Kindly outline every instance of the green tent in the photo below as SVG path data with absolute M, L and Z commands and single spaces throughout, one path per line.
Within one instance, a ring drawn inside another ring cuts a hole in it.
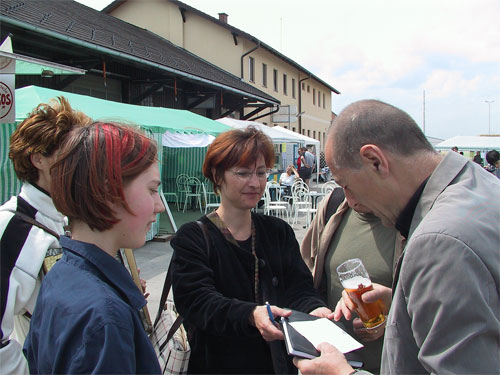
M 162 145 L 162 135 L 166 132 L 170 132 L 190 134 L 209 134 L 214 136 L 231 129 L 231 127 L 186 110 L 179 110 L 167 108 L 142 106 L 120 103 L 77 94 L 33 86 L 16 89 L 15 105 L 16 109 L 16 123 L 23 121 L 33 109 L 41 103 L 48 103 L 53 99 L 59 96 L 64 96 L 70 103 L 73 109 L 82 111 L 94 120 L 124 122 L 128 124 L 135 124 L 147 131 L 151 137 L 155 139 L 158 145 Z M 206 147 L 189 149 L 160 147 L 158 158 L 162 165 L 160 169 L 164 191 L 176 191 L 175 178 L 178 173 L 187 173 L 191 175 L 199 175 L 206 151 Z M 18 193 L 21 183 L 17 180 L 8 156 L 10 137 L 17 124 L 1 124 L 0 129 L 0 174 L 1 178 L 0 193 L 1 204 Z M 153 235 L 158 232 L 157 223 L 155 223 L 147 239 L 151 239 Z
M 168 108 L 141 106 L 122 103 L 76 94 L 34 86 L 28 86 L 16 90 L 16 121 L 22 121 L 39 103 L 47 103 L 52 99 L 63 95 L 70 103 L 73 109 L 80 110 L 95 120 L 103 120 L 133 123 L 149 129 L 154 133 L 162 133 L 166 131 L 192 134 L 203 133 L 215 136 L 220 133 L 231 129 L 231 127 L 186 110 L 180 110 Z

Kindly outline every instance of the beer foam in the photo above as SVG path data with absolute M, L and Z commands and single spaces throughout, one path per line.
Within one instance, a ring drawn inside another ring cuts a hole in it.
M 362 276 L 355 276 L 355 277 L 342 281 L 342 284 L 345 289 L 358 289 L 360 284 L 364 287 L 369 287 L 371 284 L 371 280 Z

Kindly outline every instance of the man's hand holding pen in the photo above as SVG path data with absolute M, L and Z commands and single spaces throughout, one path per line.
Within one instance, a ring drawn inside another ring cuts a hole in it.
M 286 310 L 273 305 L 269 305 L 268 303 L 265 305 L 257 306 L 252 313 L 249 318 L 250 324 L 254 326 L 258 329 L 265 341 L 283 340 L 284 338 L 283 334 L 279 327 L 278 323 L 273 319 L 276 317 L 287 317 L 293 312 L 290 310 Z

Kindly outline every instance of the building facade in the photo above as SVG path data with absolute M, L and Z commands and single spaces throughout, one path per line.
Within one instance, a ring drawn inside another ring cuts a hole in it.
M 245 82 L 280 101 L 282 106 L 271 109 L 260 106 L 240 108 L 235 108 L 232 115 L 237 118 L 256 120 L 270 126 L 278 125 L 318 140 L 323 144 L 331 121 L 331 110 L 332 94 L 340 94 L 337 90 L 295 62 L 251 35 L 230 25 L 227 14 L 221 12 L 217 18 L 212 17 L 179 1 L 172 0 L 164 1 L 126 1 L 120 0 L 112 3 L 102 11 L 159 35 L 182 48 L 226 71 L 240 77 Z

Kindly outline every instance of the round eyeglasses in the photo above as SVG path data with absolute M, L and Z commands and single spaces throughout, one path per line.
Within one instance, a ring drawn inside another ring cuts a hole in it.
M 268 169 L 260 169 L 258 170 L 253 171 L 245 170 L 230 170 L 233 174 L 241 180 L 246 181 L 250 180 L 254 174 L 255 174 L 258 179 L 261 180 L 267 180 L 268 174 L 269 176 L 270 170 Z

